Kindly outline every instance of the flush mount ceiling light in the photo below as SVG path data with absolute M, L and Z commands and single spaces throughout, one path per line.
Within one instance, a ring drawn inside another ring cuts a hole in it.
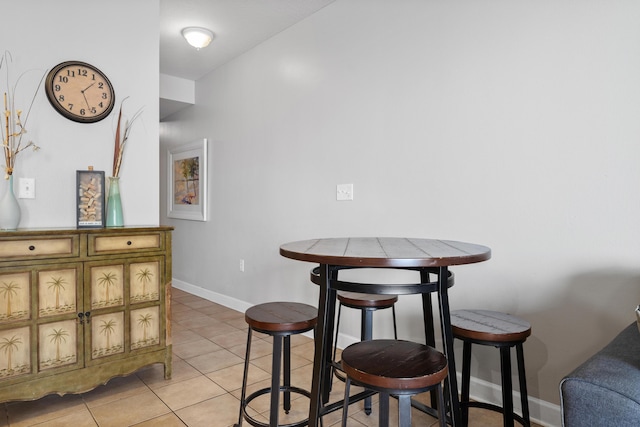
M 214 36 L 213 32 L 207 29 L 199 27 L 187 27 L 182 30 L 182 34 L 189 44 L 199 50 L 209 45 L 212 40 Z

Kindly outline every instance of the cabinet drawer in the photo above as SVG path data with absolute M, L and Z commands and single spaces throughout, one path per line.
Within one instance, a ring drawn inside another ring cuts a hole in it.
M 117 235 L 101 236 L 89 236 L 92 240 L 89 245 L 89 255 L 97 255 L 106 253 L 123 252 L 132 252 L 156 249 L 160 250 L 164 248 L 164 244 L 161 233 L 148 233 L 144 234 Z
M 0 261 L 6 260 L 33 259 L 67 257 L 74 257 L 79 256 L 78 236 L 60 236 L 53 238 L 27 239 L 12 239 L 0 240 Z

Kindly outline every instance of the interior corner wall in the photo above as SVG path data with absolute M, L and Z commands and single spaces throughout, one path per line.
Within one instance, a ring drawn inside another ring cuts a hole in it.
M 2 51 L 9 51 L 14 59 L 9 68 L 14 80 L 28 70 L 21 81 L 16 98 L 21 104 L 16 107 L 25 111 L 42 75 L 59 63 L 70 60 L 77 60 L 90 63 L 105 73 L 113 85 L 117 103 L 111 114 L 100 122 L 89 124 L 78 123 L 65 118 L 52 108 L 42 86 L 36 97 L 26 126 L 29 139 L 42 148 L 37 152 L 24 151 L 18 155 L 15 169 L 16 191 L 19 177 L 35 178 L 36 199 L 18 199 L 22 212 L 21 228 L 76 227 L 76 171 L 93 166 L 95 170 L 105 171 L 105 176 L 112 175 L 115 130 L 121 101 L 128 98 L 123 107 L 123 117 L 130 117 L 142 107 L 143 113 L 133 126 L 125 151 L 120 176 L 125 225 L 159 225 L 159 219 L 159 152 L 158 148 L 159 130 L 159 0 L 136 2 L 117 0 L 106 3 L 77 0 L 58 0 L 54 2 L 35 0 L 21 0 L 3 9 L 7 12 L 0 28 Z M 0 88 L 6 90 L 5 77 L 1 78 Z M 0 182 L 0 196 L 5 192 L 4 182 Z M 3 67 L 0 76 L 5 76 Z
M 572 0 L 455 2 L 429 1 L 339 0 L 211 73 L 196 83 L 196 105 L 170 117 L 161 127 L 162 157 L 168 148 L 205 137 L 210 140 L 209 175 L 210 220 L 204 223 L 166 218 L 166 174 L 162 179 L 162 222 L 174 226 L 174 278 L 208 293 L 248 304 L 280 299 L 317 303 L 317 289 L 308 279 L 309 264 L 282 258 L 277 251 L 281 243 L 308 238 L 375 235 L 439 238 L 484 244 L 492 248 L 492 259 L 480 264 L 455 267 L 456 283 L 450 292 L 452 308 L 496 309 L 518 315 L 532 323 L 533 333 L 524 345 L 530 398 L 557 406 L 559 380 L 613 338 L 626 325 L 634 321 L 633 310 L 640 300 L 640 201 L 637 188 L 640 181 L 640 56 L 636 45 L 640 37 L 640 3 L 632 0 L 577 2 Z M 401 296 L 398 313 L 401 337 L 422 341 L 419 298 Z M 499 385 L 499 357 L 485 348 L 474 353 L 472 376 Z M 354 201 L 336 202 L 336 184 L 354 183 Z M 347 335 L 358 336 L 358 320 L 355 314 L 343 324 Z M 539 406 L 531 409 L 535 419 L 545 418 Z M 559 417 L 545 423 L 559 426 Z M 238 269 L 242 258 L 246 271 Z

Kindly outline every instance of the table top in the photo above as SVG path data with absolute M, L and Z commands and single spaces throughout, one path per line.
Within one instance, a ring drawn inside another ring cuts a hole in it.
M 490 259 L 491 255 L 490 248 L 480 245 L 455 241 L 417 238 L 369 237 L 351 237 L 347 238 L 327 238 L 306 240 L 283 244 L 280 248 L 280 254 L 285 257 L 297 260 L 348 267 L 380 267 L 397 268 L 420 267 L 438 267 L 467 264 L 480 262 Z

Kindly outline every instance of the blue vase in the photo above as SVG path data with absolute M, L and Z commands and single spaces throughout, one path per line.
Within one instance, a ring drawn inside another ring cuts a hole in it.
M 109 183 L 109 187 L 107 201 L 106 224 L 107 227 L 123 227 L 124 225 L 123 214 L 120 193 L 119 182 L 119 177 L 108 177 Z
M 21 212 L 20 207 L 14 193 L 13 186 L 13 175 L 9 175 L 9 177 L 4 194 L 0 200 L 0 230 L 15 230 L 17 229 L 21 219 Z

